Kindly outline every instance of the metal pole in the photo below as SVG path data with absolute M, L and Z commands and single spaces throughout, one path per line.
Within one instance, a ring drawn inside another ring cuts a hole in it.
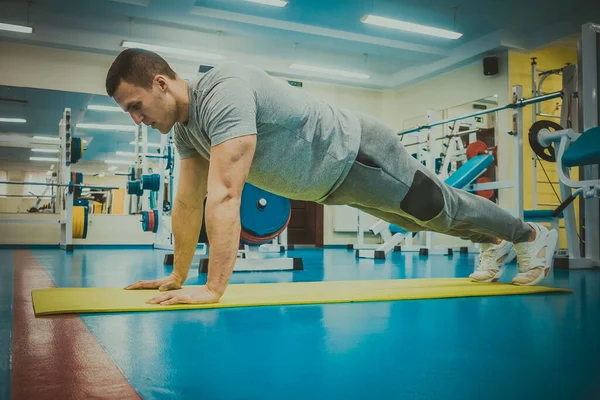
M 456 134 L 448 135 L 433 139 L 436 141 L 455 138 L 473 134 L 474 133 L 479 133 L 480 129 L 479 128 L 460 132 Z M 403 146 L 405 147 L 409 147 L 422 144 L 426 144 L 428 142 L 415 142 L 417 143 L 413 143 L 405 145 Z
M 99 190 L 116 190 L 120 188 L 116 187 L 106 187 L 72 183 L 74 184 L 64 184 L 41 182 L 36 182 L 14 181 L 0 181 L 0 184 L 4 184 L 27 185 L 41 186 L 60 187 L 77 187 L 94 189 Z
M 537 157 L 535 152 L 531 151 L 532 178 L 532 209 L 535 210 L 537 209 Z M 531 89 L 532 97 L 536 97 L 538 95 L 536 77 L 537 71 L 537 66 L 536 57 L 532 57 L 532 76 Z M 537 105 L 532 108 L 532 120 L 531 124 L 536 123 Z
M 61 146 L 60 152 L 59 163 L 61 167 L 61 182 L 69 182 L 72 180 L 70 159 L 71 141 L 71 112 L 70 108 L 65 108 L 62 119 L 59 125 L 59 134 Z M 61 249 L 68 251 L 73 251 L 73 237 L 72 233 L 73 217 L 73 207 L 74 195 L 72 191 L 66 191 L 64 198 L 64 210 L 61 211 L 61 225 L 61 240 L 60 245 Z
M 514 153 L 514 186 L 513 190 L 514 194 L 514 204 L 516 212 L 516 217 L 522 220 L 524 219 L 523 172 L 524 161 L 523 158 L 523 109 L 519 107 L 513 109 L 513 132 L 515 132 L 515 136 L 513 137 Z M 512 88 L 514 102 L 522 97 L 523 89 L 521 85 L 517 85 Z
M 598 96 L 598 92 L 600 88 L 600 73 L 598 65 L 600 56 L 598 48 L 600 40 L 600 26 L 589 23 L 582 26 L 581 52 L 582 56 L 582 66 L 581 70 L 579 100 L 583 105 L 583 126 L 579 127 L 581 132 L 585 132 L 599 125 L 600 115 Z M 600 207 L 598 199 L 585 199 L 584 204 L 585 232 L 585 258 L 597 264 L 600 259 Z M 598 165 L 590 165 L 583 167 L 585 180 L 599 179 L 599 170 Z
M 579 109 L 578 100 L 574 95 L 578 90 L 577 84 L 578 80 L 577 65 L 566 66 L 562 81 L 563 90 L 565 95 L 561 112 L 561 125 L 565 127 L 569 126 L 569 119 L 573 120 L 572 128 L 578 132 L 579 123 L 578 119 Z M 563 212 L 564 223 L 567 241 L 567 246 L 569 262 L 569 267 L 572 268 L 581 257 L 580 243 L 578 238 L 574 204 L 570 204 Z M 572 189 L 559 179 L 559 184 L 561 197 L 561 201 L 570 197 L 572 193 Z M 560 140 L 558 137 L 556 143 L 556 148 Z M 565 171 L 570 178 L 570 171 Z
M 415 128 L 398 133 L 398 135 L 403 135 L 411 133 L 419 132 L 419 131 L 454 122 L 474 117 L 488 114 L 508 109 L 515 109 L 524 107 L 528 105 L 561 97 L 563 93 L 559 91 L 528 99 L 516 99 L 514 103 L 485 110 L 462 116 Z

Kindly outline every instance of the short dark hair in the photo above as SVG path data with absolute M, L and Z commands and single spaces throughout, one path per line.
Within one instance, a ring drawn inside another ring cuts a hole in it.
M 106 81 L 106 91 L 109 96 L 113 97 L 121 82 L 124 81 L 134 85 L 150 89 L 155 76 L 159 74 L 165 75 L 175 80 L 176 74 L 162 57 L 155 53 L 144 49 L 130 48 L 121 52 L 114 61 L 107 74 Z

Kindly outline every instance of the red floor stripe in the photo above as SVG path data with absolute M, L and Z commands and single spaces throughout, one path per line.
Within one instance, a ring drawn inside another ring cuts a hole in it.
M 31 296 L 31 289 L 53 287 L 53 282 L 29 250 L 16 250 L 15 254 L 12 353 L 12 399 L 77 399 L 100 398 L 138 399 L 140 398 L 111 358 L 102 348 L 97 340 L 77 315 L 42 317 L 36 318 L 33 311 Z

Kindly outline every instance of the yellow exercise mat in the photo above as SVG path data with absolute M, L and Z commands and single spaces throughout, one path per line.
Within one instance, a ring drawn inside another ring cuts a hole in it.
M 517 286 L 501 283 L 473 283 L 469 279 L 458 278 L 454 279 L 418 279 L 308 282 L 260 284 L 231 284 L 218 304 L 177 305 L 165 306 L 144 303 L 159 292 L 155 290 L 133 290 L 129 291 L 119 288 L 57 288 L 33 290 L 32 295 L 35 315 L 74 313 L 117 312 L 240 307 L 274 305 L 313 304 L 381 301 L 464 297 L 514 295 L 560 292 L 571 293 L 570 289 L 562 289 L 539 286 Z

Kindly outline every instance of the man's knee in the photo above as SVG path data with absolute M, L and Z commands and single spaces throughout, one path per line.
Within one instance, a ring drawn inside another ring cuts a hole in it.
M 406 213 L 421 221 L 428 221 L 439 215 L 443 211 L 445 204 L 443 193 L 441 188 L 431 178 L 421 171 L 417 170 L 414 176 L 413 181 L 408 191 L 400 204 L 401 209 Z

